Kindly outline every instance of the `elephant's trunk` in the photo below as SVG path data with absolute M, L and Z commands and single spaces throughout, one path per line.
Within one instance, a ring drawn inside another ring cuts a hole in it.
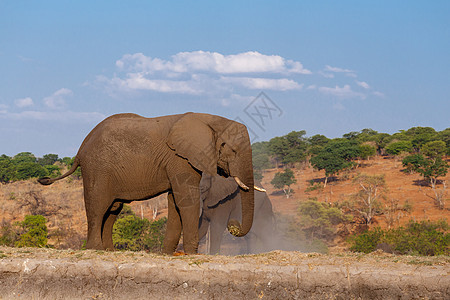
M 238 237 L 242 237 L 248 233 L 252 227 L 254 210 L 254 184 L 252 163 L 251 154 L 251 149 L 248 153 L 243 154 L 236 164 L 230 165 L 230 172 L 233 177 L 238 177 L 241 184 L 239 183 L 237 184 L 241 187 L 240 190 L 241 201 L 242 209 L 242 224 L 235 220 L 230 220 L 228 224 L 228 229 L 231 234 Z M 235 168 L 237 168 L 237 171 L 233 172 Z

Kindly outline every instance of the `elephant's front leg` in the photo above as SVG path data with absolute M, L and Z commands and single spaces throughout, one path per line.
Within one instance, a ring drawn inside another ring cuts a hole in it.
M 197 253 L 199 240 L 198 231 L 200 207 L 200 201 L 199 184 L 201 176 L 189 166 L 186 167 L 189 169 L 184 172 L 178 172 L 171 180 L 175 203 L 181 217 L 181 221 L 183 233 L 183 244 L 185 253 L 189 254 L 193 254 Z
M 163 244 L 163 248 L 162 252 L 168 254 L 173 254 L 177 247 L 180 239 L 182 226 L 181 223 L 181 219 L 178 211 L 176 207 L 173 195 L 170 191 L 168 197 L 168 218 L 165 236 Z

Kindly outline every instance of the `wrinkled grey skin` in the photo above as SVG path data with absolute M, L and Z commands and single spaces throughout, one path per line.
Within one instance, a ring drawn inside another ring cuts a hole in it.
M 239 219 L 241 215 L 241 199 L 238 186 L 232 178 L 226 178 L 219 176 L 211 176 L 207 174 L 203 174 L 200 184 L 200 201 L 203 208 L 199 224 L 199 239 L 202 239 L 207 233 L 210 226 L 210 254 L 219 254 L 223 235 L 224 232 L 230 219 Z M 266 193 L 255 190 L 254 203 L 254 212 L 253 225 L 249 233 L 244 237 L 247 249 L 240 253 L 259 253 L 273 250 L 274 240 L 276 237 L 274 233 L 275 228 L 274 219 L 274 215 L 271 202 Z M 259 182 L 254 185 L 261 187 Z
M 197 253 L 198 246 L 199 194 L 199 184 L 202 173 L 217 174 L 218 170 L 229 176 L 237 177 L 249 188 L 240 190 L 242 200 L 242 225 L 238 221 L 230 220 L 235 236 L 242 236 L 248 233 L 252 225 L 254 188 L 251 145 L 247 130 L 243 124 L 217 116 L 198 113 L 188 113 L 152 118 L 147 118 L 134 114 L 120 114 L 109 117 L 97 125 L 84 140 L 75 158 L 72 168 L 65 174 L 57 178 L 39 178 L 41 184 L 48 185 L 71 174 L 80 165 L 83 179 L 84 197 L 88 226 L 87 249 L 113 249 L 112 230 L 116 218 L 125 203 L 137 200 L 149 199 L 168 191 L 168 219 L 163 252 L 172 253 L 176 248 L 183 230 L 183 245 L 186 253 Z

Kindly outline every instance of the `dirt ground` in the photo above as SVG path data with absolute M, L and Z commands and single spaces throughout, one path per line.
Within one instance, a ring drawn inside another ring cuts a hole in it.
M 7 299 L 450 299 L 450 257 L 429 257 L 399 256 L 378 252 L 368 255 L 346 253 L 337 255 L 307 254 L 296 252 L 276 251 L 256 255 L 234 256 L 215 256 L 199 255 L 174 257 L 138 252 L 116 252 L 22 248 L 0 247 L 0 299 Z

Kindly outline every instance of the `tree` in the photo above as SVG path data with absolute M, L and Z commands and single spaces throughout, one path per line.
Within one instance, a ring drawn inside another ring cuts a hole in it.
M 324 187 L 326 187 L 328 178 L 333 175 L 337 175 L 341 171 L 348 168 L 352 167 L 354 164 L 351 159 L 357 158 L 360 154 L 360 149 L 356 141 L 352 141 L 343 139 L 335 139 L 328 142 L 326 146 L 316 155 L 310 159 L 311 164 L 318 170 L 325 170 L 325 182 Z
M 47 154 L 42 157 L 43 158 L 38 158 L 36 162 L 42 166 L 52 165 L 59 160 L 57 154 Z
M 285 136 L 272 138 L 269 142 L 268 148 L 270 152 L 270 154 L 274 156 L 277 162 L 285 164 L 292 164 L 296 162 L 300 162 L 305 160 L 306 156 L 307 144 L 306 138 L 302 137 L 307 133 L 304 130 L 302 131 L 293 131 L 286 135 Z
M 377 149 L 378 154 L 384 154 L 385 149 L 386 145 L 390 143 L 392 139 L 392 136 L 386 133 L 378 133 L 378 134 L 371 136 L 368 139 L 368 141 L 372 141 L 375 142 Z
M 17 164 L 24 163 L 36 163 L 37 160 L 35 156 L 30 152 L 22 152 L 20 153 L 19 153 L 13 157 L 13 163 L 17 165 Z
M 61 161 L 64 165 L 68 166 L 72 164 L 73 163 L 73 159 L 70 157 L 65 157 L 61 159 Z
M 47 236 L 48 234 L 45 217 L 38 215 L 27 215 L 24 220 L 20 224 L 25 232 L 21 235 L 19 240 L 15 244 L 16 247 L 42 247 L 46 246 L 47 242 Z
M 428 142 L 424 144 L 421 150 L 422 153 L 428 157 L 433 158 L 439 157 L 443 157 L 446 153 L 446 143 L 443 141 L 438 140 L 440 141 L 434 141 Z
M 288 151 L 288 145 L 287 140 L 281 137 L 273 137 L 269 142 L 268 148 L 270 152 L 270 154 L 274 157 L 277 162 L 277 164 L 281 163 L 283 159 L 286 155 Z
M 366 224 L 370 224 L 374 216 L 379 215 L 383 213 L 380 199 L 384 197 L 387 190 L 384 174 L 377 175 L 360 174 L 352 181 L 360 186 L 360 190 L 351 197 L 353 201 L 351 203 L 347 204 L 347 208 L 352 211 L 356 211 L 364 220 Z
M 436 140 L 437 136 L 437 133 L 433 128 L 429 127 L 413 127 L 404 132 L 404 135 L 407 136 L 416 152 L 419 152 L 422 146 L 428 142 L 435 140 Z
M 61 173 L 60 168 L 56 165 L 45 165 L 44 167 L 47 171 L 48 176 L 52 177 L 56 177 L 61 175 Z
M 393 142 L 386 146 L 386 152 L 391 155 L 396 155 L 394 156 L 401 154 L 402 152 L 406 152 L 408 153 L 412 151 L 413 150 L 413 146 L 411 141 L 395 141 L 397 142 Z
M 402 162 L 403 168 L 404 166 L 408 172 L 410 173 L 418 172 L 417 171 L 424 163 L 425 157 L 421 154 L 412 154 L 414 155 L 405 156 L 407 157 L 403 158 Z
M 279 189 L 283 189 L 284 193 L 288 199 L 292 192 L 290 185 L 291 185 L 297 182 L 294 175 L 293 171 L 288 168 L 283 171 L 285 172 L 280 172 L 276 173 L 271 183 L 275 188 Z
M 448 128 L 438 133 L 438 139 L 445 142 L 446 144 L 446 155 L 450 155 L 450 128 Z
M 432 197 L 437 205 L 440 209 L 444 209 L 445 205 L 446 185 L 445 179 L 443 182 L 443 188 L 440 190 L 437 189 L 438 178 L 446 176 L 447 173 L 450 166 L 443 158 L 439 156 L 435 157 L 425 157 L 419 153 L 415 155 L 408 156 L 403 159 L 402 163 L 408 170 L 412 171 L 417 172 L 423 176 L 425 180 L 429 182 L 432 188 L 434 193 L 434 197 Z M 431 154 L 435 153 L 435 151 L 430 151 Z
M 374 146 L 367 144 L 361 144 L 363 145 L 359 145 L 360 158 L 364 160 L 368 160 L 371 156 L 372 157 L 376 155 L 376 149 Z
M 38 178 L 43 177 L 48 175 L 48 171 L 45 168 L 38 164 L 33 162 L 22 162 L 17 165 L 17 179 L 20 180 L 25 180 L 29 178 Z
M 339 209 L 328 204 L 320 202 L 315 199 L 311 199 L 299 203 L 298 214 L 300 217 L 299 225 L 308 237 L 310 241 L 314 240 L 316 238 L 330 240 L 334 238 L 336 234 L 336 225 L 348 220 L 348 217 L 345 217 Z
M 163 218 L 152 222 L 144 218 L 142 219 L 136 216 L 128 205 L 124 205 L 122 212 L 119 215 L 113 227 L 113 242 L 116 249 L 136 251 L 160 251 L 163 243 L 166 228 L 167 218 Z
M 144 242 L 145 234 L 149 227 L 151 223 L 146 219 L 141 219 L 134 215 L 127 215 L 117 219 L 114 225 L 113 230 L 113 241 L 115 249 L 137 251 L 144 250 L 145 246 Z
M 3 156 L 0 156 L 0 182 L 5 183 L 15 180 L 17 175 L 16 172 L 16 167 L 12 161 L 11 158 L 5 155 L 1 155 Z

